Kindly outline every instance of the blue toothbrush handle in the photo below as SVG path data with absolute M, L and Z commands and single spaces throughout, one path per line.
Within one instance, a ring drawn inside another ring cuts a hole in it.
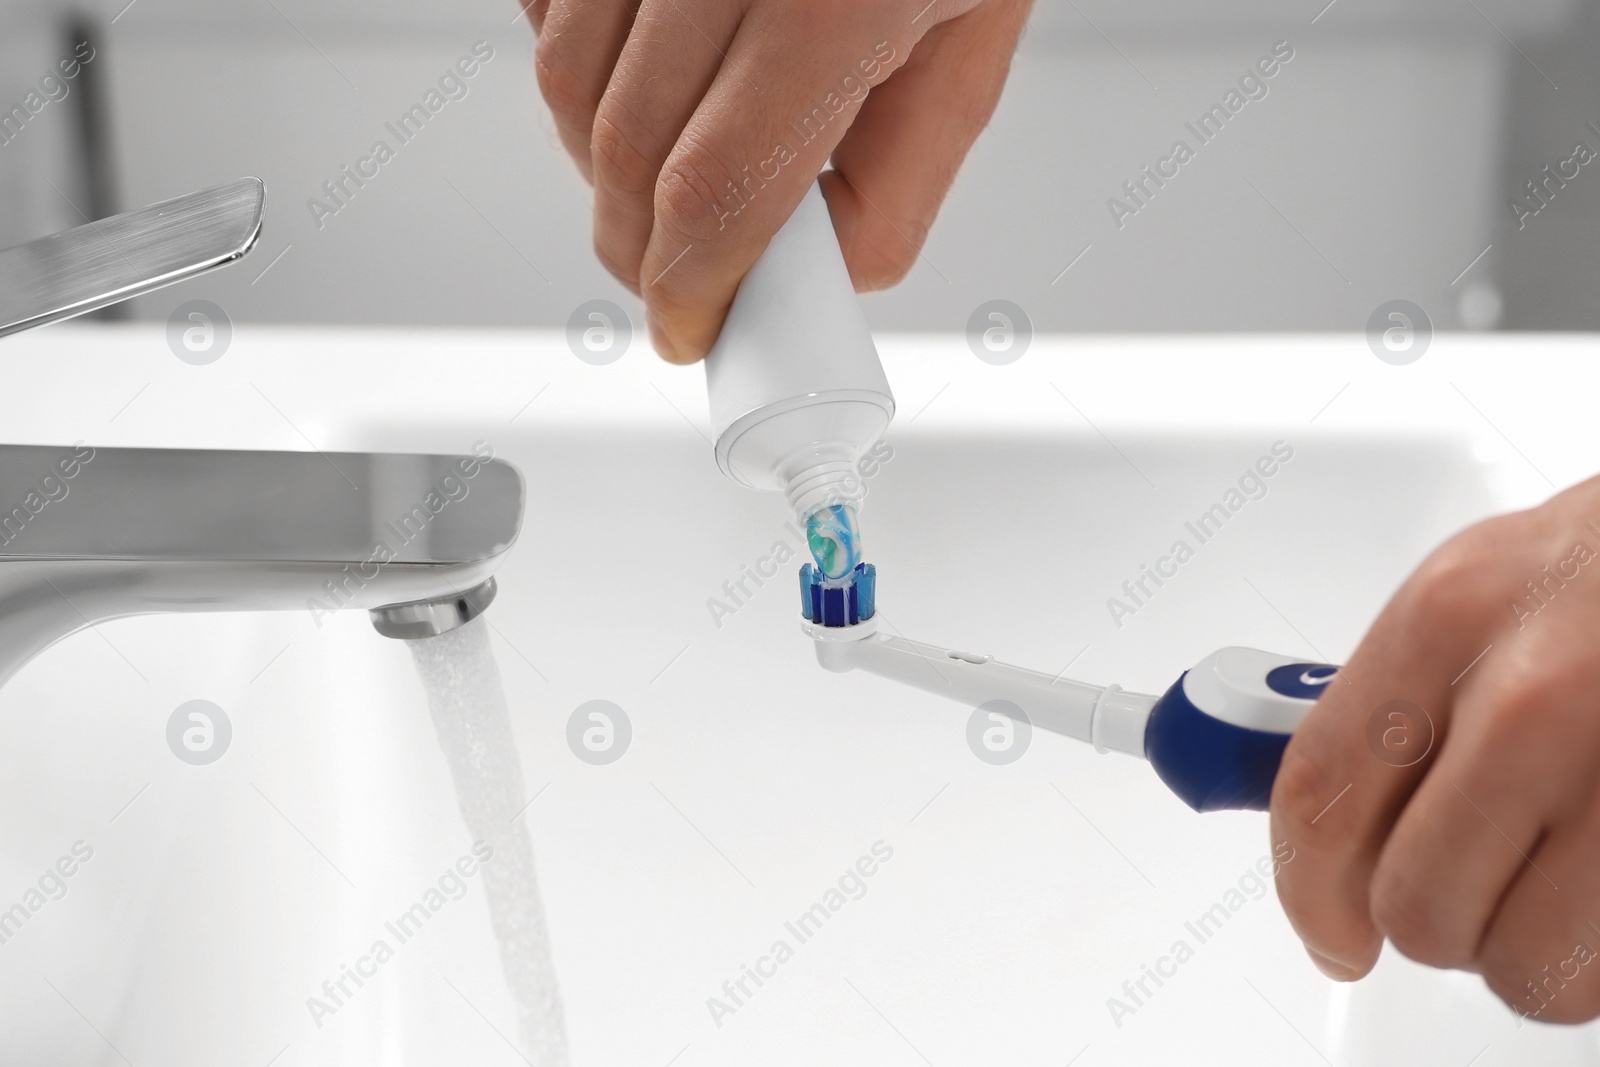
M 1153 705 L 1145 732 L 1145 753 L 1159 777 L 1182 799 L 1198 812 L 1225 810 L 1267 810 L 1282 755 L 1296 727 L 1337 674 L 1336 666 L 1238 647 L 1219 650 L 1188 671 Z

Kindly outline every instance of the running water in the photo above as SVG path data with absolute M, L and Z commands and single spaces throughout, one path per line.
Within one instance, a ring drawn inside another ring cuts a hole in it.
M 462 816 L 473 839 L 485 841 L 494 848 L 493 860 L 481 867 L 494 932 L 498 940 L 503 971 L 518 1011 L 523 1049 L 533 1067 L 565 1067 L 568 1061 L 561 1005 L 529 834 L 514 818 L 526 803 L 522 770 L 515 750 L 501 678 L 490 648 L 486 623 L 481 617 L 453 631 L 431 638 L 409 641 L 440 742 L 454 780 Z

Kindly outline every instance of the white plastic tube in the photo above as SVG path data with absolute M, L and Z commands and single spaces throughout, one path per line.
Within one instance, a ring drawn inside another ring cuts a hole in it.
M 846 267 L 820 187 L 814 185 L 740 286 L 720 336 L 705 361 L 717 464 L 732 480 L 757 489 L 781 491 L 801 522 L 824 505 L 857 501 L 861 493 L 858 460 L 885 432 L 894 413 L 894 401 Z

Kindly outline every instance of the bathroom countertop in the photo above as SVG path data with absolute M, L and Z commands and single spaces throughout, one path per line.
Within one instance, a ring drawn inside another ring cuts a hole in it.
M 629 351 L 614 364 L 593 367 L 574 358 L 559 332 L 327 329 L 240 325 L 219 361 L 195 367 L 173 358 L 159 323 L 104 327 L 69 323 L 0 342 L 0 359 L 11 384 L 0 401 L 9 439 L 23 443 L 83 435 L 108 444 L 220 447 L 360 448 L 364 426 L 403 421 L 423 429 L 455 420 L 592 420 L 651 426 L 677 419 L 705 432 L 702 372 L 662 364 L 636 335 Z M 1311 425 L 1341 429 L 1450 428 L 1527 452 L 1556 483 L 1565 484 L 1594 469 L 1600 446 L 1581 446 L 1564 432 L 1588 414 L 1584 396 L 1600 377 L 1596 338 L 1579 334 L 1439 334 L 1420 360 L 1404 367 L 1384 364 L 1355 335 L 1039 336 L 1018 362 L 995 367 L 975 360 L 959 336 L 895 334 L 878 339 L 901 408 L 895 428 L 1005 425 L 1009 427 L 1105 424 L 1134 426 Z

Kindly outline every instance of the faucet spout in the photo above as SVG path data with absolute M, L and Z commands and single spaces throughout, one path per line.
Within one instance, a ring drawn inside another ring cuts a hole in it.
M 437 636 L 458 628 L 482 614 L 493 600 L 497 592 L 497 581 L 492 577 L 474 588 L 447 596 L 371 609 L 369 614 L 375 629 L 384 636 L 404 640 L 413 640 Z
M 420 637 L 450 629 L 482 612 L 494 595 L 493 572 L 520 532 L 525 496 L 521 473 L 480 444 L 469 456 L 0 446 L 0 686 L 43 649 L 78 630 L 114 618 L 151 613 L 306 609 L 316 621 L 345 608 L 372 610 L 379 632 L 398 637 Z

